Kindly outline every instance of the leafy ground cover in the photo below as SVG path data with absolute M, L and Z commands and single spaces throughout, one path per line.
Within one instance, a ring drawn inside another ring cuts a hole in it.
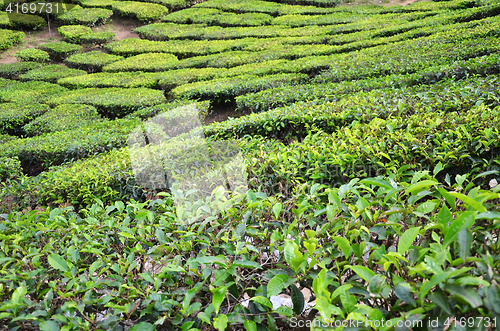
M 496 0 L 455 0 L 418 2 L 404 6 L 340 6 L 337 0 L 211 0 L 83 1 L 64 5 L 65 12 L 31 16 L 0 15 L 0 45 L 4 50 L 21 43 L 26 31 L 44 27 L 47 18 L 60 24 L 58 31 L 65 39 L 14 51 L 18 62 L 0 65 L 0 330 L 293 330 L 397 330 L 496 330 L 500 321 L 499 235 L 500 127 L 500 2 Z M 140 38 L 115 38 L 105 25 L 124 16 L 142 25 L 133 30 Z M 180 190 L 171 180 L 193 179 L 198 190 Z M 235 178 L 242 173 L 248 189 L 240 191 Z M 205 179 L 203 165 L 214 171 Z M 222 175 L 227 185 L 218 186 Z

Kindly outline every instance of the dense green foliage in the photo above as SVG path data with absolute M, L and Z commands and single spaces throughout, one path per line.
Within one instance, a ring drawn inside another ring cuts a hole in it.
M 15 57 L 20 61 L 24 61 L 41 62 L 41 63 L 50 61 L 50 57 L 48 53 L 42 50 L 33 48 L 28 48 L 16 52 Z
M 81 52 L 82 46 L 60 42 L 46 43 L 51 59 L 67 65 L 35 63 L 46 54 L 28 49 L 19 53 L 20 62 L 0 66 L 0 330 L 185 330 L 315 330 L 404 331 L 408 330 L 491 331 L 500 323 L 499 233 L 500 209 L 500 0 L 423 1 L 403 6 L 338 6 L 338 0 L 143 0 L 78 0 L 79 4 L 60 16 L 69 20 L 58 30 L 68 42 L 106 44 L 112 32 L 94 32 L 89 28 L 112 17 L 142 38 L 127 38 Z
M 23 32 L 15 31 L 4 29 L 0 29 L 0 51 L 2 51 L 22 42 L 24 37 L 25 36 Z
M 37 15 L 24 14 L 15 12 L 9 13 L 2 11 L 0 14 L 0 28 L 12 29 L 27 30 L 38 30 L 46 26 L 47 22 L 41 17 Z

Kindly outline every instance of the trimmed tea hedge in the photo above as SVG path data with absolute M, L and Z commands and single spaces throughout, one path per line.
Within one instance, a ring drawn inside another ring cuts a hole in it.
M 66 104 L 55 107 L 44 114 L 34 119 L 23 127 L 24 131 L 30 136 L 42 135 L 42 134 L 51 132 L 72 130 L 81 127 L 91 126 L 93 124 L 102 120 L 95 107 L 89 105 L 73 104 Z
M 55 83 L 61 78 L 78 76 L 87 74 L 87 72 L 79 69 L 68 68 L 61 65 L 55 64 L 53 65 L 49 65 L 39 68 L 31 70 L 24 74 L 19 75 L 19 79 L 23 81 L 37 80 L 38 81 L 45 81 Z
M 0 51 L 2 51 L 12 47 L 13 46 L 22 42 L 24 39 L 25 34 L 23 32 L 17 31 L 13 31 L 4 29 L 0 29 Z
M 46 170 L 49 166 L 58 165 L 70 161 L 87 157 L 94 155 L 124 146 L 127 141 L 128 135 L 140 122 L 135 119 L 119 120 L 111 121 L 101 121 L 88 126 L 66 131 L 60 131 L 40 136 L 16 140 L 4 143 L 0 149 L 0 156 L 13 157 L 18 157 L 22 164 L 26 172 L 30 172 L 30 167 L 42 167 Z
M 3 11 L 0 14 L 0 28 L 14 29 L 21 30 L 37 30 L 41 29 L 47 25 L 47 23 L 44 18 L 36 15 L 25 14 L 17 13 L 7 13 Z
M 0 89 L 0 101 L 4 102 L 31 103 L 29 102 L 44 103 L 49 98 L 67 91 L 67 89 L 59 85 L 40 81 L 30 81 L 26 82 L 16 82 L 5 86 Z
M 304 74 L 278 74 L 260 77 L 252 75 L 245 75 L 228 78 L 217 79 L 186 84 L 174 88 L 170 92 L 175 98 L 204 99 L 209 99 L 219 103 L 233 101 L 236 96 L 265 89 L 278 86 L 286 85 L 299 84 L 307 80 L 308 76 Z
M 207 80 L 216 78 L 223 77 L 226 70 L 221 68 L 196 68 L 192 69 L 187 69 L 171 70 L 158 74 L 159 79 L 158 84 L 159 82 L 160 87 L 166 91 L 168 91 L 178 86 L 189 83 L 197 81 Z
M 272 21 L 272 16 L 262 13 L 250 13 L 238 14 L 227 12 L 212 8 L 190 8 L 172 13 L 162 18 L 162 21 L 167 22 L 190 24 L 193 23 L 199 23 L 208 25 L 229 26 L 258 26 L 267 25 Z
M 50 61 L 50 57 L 48 53 L 42 50 L 33 48 L 28 48 L 15 52 L 15 56 L 18 61 L 31 62 L 29 61 L 36 62 L 41 62 L 41 63 Z
M 276 15 L 295 14 L 328 14 L 336 11 L 332 8 L 323 8 L 312 6 L 308 6 L 284 4 L 269 1 L 253 0 L 212 0 L 210 1 L 203 2 L 193 6 L 196 8 L 215 8 L 227 11 L 231 11 L 240 13 L 249 12 L 258 12 L 265 13 L 276 16 Z
M 159 88 L 158 81 L 160 77 L 157 73 L 129 72 L 107 73 L 97 73 L 81 76 L 60 79 L 57 84 L 70 88 L 111 87 L 115 87 L 134 88 L 138 87 Z
M 70 25 L 68 26 L 62 26 L 58 28 L 58 32 L 65 37 L 65 41 L 66 40 L 73 43 L 84 44 L 103 44 L 109 42 L 115 38 L 115 34 L 111 32 L 103 31 L 94 33 L 89 27 L 81 25 Z
M 0 103 L 0 134 L 8 134 L 21 135 L 25 132 L 22 129 L 23 126 L 37 117 L 49 110 L 49 106 L 36 103 L 26 103 Z
M 49 53 L 50 57 L 54 60 L 62 61 L 67 57 L 78 52 L 82 51 L 82 46 L 73 44 L 67 43 L 63 41 L 55 41 L 53 42 L 49 42 L 39 46 L 39 48 Z
M 10 135 L 4 134 L 0 134 L 0 144 L 2 144 L 9 141 L 16 139 L 18 139 L 18 137 Z
M 82 7 L 88 8 L 95 8 L 95 7 L 99 8 L 112 9 L 112 4 L 116 1 L 114 0 L 79 0 L 79 2 Z
M 92 51 L 88 52 L 82 53 L 72 55 L 65 59 L 65 64 L 69 67 L 85 70 L 91 72 L 101 71 L 103 67 L 117 61 L 125 59 L 121 56 L 117 55 L 109 54 L 99 51 Z
M 113 118 L 122 116 L 142 108 L 151 106 L 165 102 L 165 98 L 162 91 L 145 88 L 87 88 L 67 92 L 51 98 L 46 102 L 52 106 L 64 104 L 86 104 L 94 106 L 107 117 Z
M 112 15 L 113 13 L 112 11 L 107 9 L 101 8 L 85 8 L 81 9 L 74 9 L 65 13 L 62 15 L 58 16 L 58 20 L 63 24 L 70 25 L 78 24 L 76 25 L 83 25 L 91 27 L 105 24 Z
M 121 16 L 128 17 L 133 17 L 138 19 L 143 22 L 151 22 L 159 19 L 168 14 L 168 9 L 164 6 L 158 4 L 148 3 L 133 1 L 118 1 L 113 3 L 112 2 L 112 7 L 115 12 Z
M 126 71 L 164 71 L 173 68 L 178 62 L 177 57 L 171 54 L 159 53 L 148 53 L 130 57 L 122 60 L 120 60 L 112 63 L 103 67 L 103 71 L 111 72 Z

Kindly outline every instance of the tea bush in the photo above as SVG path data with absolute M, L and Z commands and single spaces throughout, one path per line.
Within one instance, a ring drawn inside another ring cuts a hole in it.
M 0 101 L 5 102 L 28 103 L 32 102 L 37 103 L 44 103 L 45 101 L 53 96 L 65 93 L 67 89 L 59 85 L 41 81 L 30 81 L 26 82 L 17 82 L 6 85 L 0 91 Z
M 68 25 L 83 25 L 91 27 L 103 25 L 109 20 L 113 13 L 112 11 L 107 9 L 101 8 L 83 8 L 81 9 L 74 9 L 63 14 L 58 16 L 58 20 L 63 24 Z
M 56 107 L 39 116 L 24 126 L 23 128 L 27 135 L 32 136 L 40 135 L 51 132 L 72 130 L 81 127 L 89 126 L 102 120 L 95 107 L 87 105 L 75 104 L 65 104 Z
M 271 22 L 272 18 L 270 15 L 261 13 L 251 13 L 237 14 L 223 11 L 211 8 L 190 8 L 172 13 L 164 17 L 161 21 L 168 22 L 189 24 L 198 23 L 209 25 L 216 25 L 225 27 L 228 26 L 258 26 L 267 25 Z
M 308 77 L 306 74 L 278 74 L 260 77 L 251 75 L 245 75 L 228 78 L 215 79 L 205 82 L 203 81 L 185 84 L 172 89 L 170 92 L 174 97 L 179 98 L 200 99 L 204 100 L 209 99 L 219 103 L 232 102 L 236 96 L 265 89 L 282 85 L 287 85 L 298 84 L 305 81 Z
M 0 103 L 0 134 L 22 135 L 24 132 L 21 127 L 49 110 L 49 106 L 36 103 L 8 103 Z
M 87 7 L 93 8 L 98 7 L 96 8 L 112 9 L 112 4 L 116 1 L 114 0 L 80 0 L 79 2 L 82 7 L 89 8 Z
M 82 46 L 64 42 L 65 41 L 56 41 L 52 42 L 48 42 L 38 47 L 41 49 L 49 53 L 51 59 L 61 61 L 71 55 L 81 51 L 82 50 Z
M 31 70 L 24 74 L 19 75 L 19 79 L 23 81 L 28 81 L 32 80 L 45 81 L 55 83 L 61 78 L 78 76 L 87 74 L 85 71 L 77 69 L 69 68 L 59 65 L 55 64 L 53 65 L 49 65 L 39 68 Z
M 69 91 L 51 98 L 46 102 L 52 106 L 57 106 L 63 104 L 85 104 L 94 106 L 105 116 L 113 118 L 122 116 L 142 108 L 151 106 L 165 102 L 165 98 L 162 91 L 154 90 L 146 88 L 88 88 Z
M 154 106 L 140 109 L 131 114 L 127 115 L 127 118 L 140 118 L 142 121 L 160 114 L 173 112 L 177 113 L 182 112 L 183 106 L 192 105 L 196 107 L 199 111 L 202 116 L 200 116 L 200 121 L 204 120 L 205 115 L 209 113 L 210 104 L 208 101 L 194 102 L 191 100 L 185 100 L 182 99 L 178 100 L 174 100 L 167 103 L 161 104 Z
M 42 17 L 35 15 L 25 14 L 13 12 L 9 13 L 2 11 L 0 14 L 0 28 L 5 29 L 28 30 L 39 30 L 46 26 L 47 22 Z
M 69 67 L 85 70 L 89 72 L 94 72 L 101 71 L 103 67 L 114 62 L 125 59 L 121 56 L 117 55 L 109 54 L 99 51 L 89 51 L 91 52 L 86 52 L 72 55 L 65 59 L 65 64 Z
M 48 53 L 42 50 L 37 49 L 33 48 L 29 48 L 15 52 L 15 56 L 18 61 L 31 62 L 38 62 L 42 63 L 50 61 L 50 57 Z
M 0 77 L 4 78 L 15 79 L 20 74 L 26 73 L 28 71 L 43 66 L 43 64 L 37 62 L 33 62 L 29 61 L 30 62 L 23 62 L 4 64 L 0 64 Z
M 101 87 L 99 88 L 108 87 L 117 87 L 132 88 L 139 87 L 158 88 L 159 86 L 158 81 L 160 77 L 157 73 L 149 73 L 139 72 L 135 72 L 99 73 L 90 74 L 80 78 L 76 77 L 65 78 L 58 80 L 58 84 L 65 87 L 78 89 L 80 88 Z
M 111 72 L 126 71 L 164 71 L 169 69 L 175 66 L 178 61 L 177 57 L 171 54 L 159 53 L 148 53 L 134 56 L 121 60 L 114 62 L 103 67 L 103 71 Z
M 11 157 L 17 156 L 23 165 L 24 171 L 31 172 L 36 171 L 36 167 L 42 167 L 44 170 L 53 165 L 57 165 L 78 159 L 87 157 L 121 147 L 126 144 L 128 135 L 139 123 L 136 119 L 123 119 L 112 121 L 98 121 L 90 125 L 73 130 L 52 132 L 44 135 L 16 140 L 4 143 L 0 152 L 0 156 Z M 35 167 L 34 171 L 30 167 Z
M 118 1 L 111 4 L 112 8 L 118 15 L 128 17 L 133 17 L 138 19 L 143 22 L 151 22 L 160 19 L 168 13 L 168 9 L 164 6 L 158 4 L 138 2 L 136 1 Z
M 0 51 L 2 51 L 12 47 L 13 46 L 22 42 L 24 38 L 25 34 L 23 32 L 4 29 L 0 29 Z

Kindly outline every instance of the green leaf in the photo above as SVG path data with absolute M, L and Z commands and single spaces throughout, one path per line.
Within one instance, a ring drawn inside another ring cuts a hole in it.
M 156 329 L 157 328 L 153 325 L 147 322 L 140 322 L 129 329 L 129 331 L 155 331 Z
M 301 291 L 293 284 L 291 284 L 292 293 L 291 298 L 293 305 L 293 310 L 297 315 L 301 314 L 304 308 L 305 304 L 305 300 L 303 295 Z
M 226 329 L 228 324 L 228 319 L 226 315 L 220 315 L 214 319 L 213 325 L 217 330 L 222 331 Z
M 281 203 L 276 203 L 272 208 L 273 213 L 276 219 L 278 219 L 280 214 L 283 209 L 283 204 Z
M 126 232 L 119 232 L 118 234 L 124 237 L 131 238 L 129 239 L 134 239 L 136 238 L 132 235 Z
M 472 244 L 473 237 L 471 231 L 468 229 L 462 229 L 458 234 L 459 253 L 460 257 L 464 262 L 469 254 Z
M 95 260 L 91 265 L 89 269 L 89 276 L 92 277 L 95 271 L 102 266 L 102 261 L 100 260 Z
M 411 247 L 417 236 L 420 230 L 420 226 L 416 227 L 410 228 L 403 233 L 400 238 L 398 244 L 398 250 L 397 248 L 398 253 L 403 254 L 407 252 L 410 247 Z
M 247 320 L 244 322 L 244 326 L 247 331 L 257 331 L 257 324 L 252 320 Z
M 41 331 L 59 331 L 60 329 L 57 323 L 57 322 L 48 320 L 50 321 L 43 321 L 39 324 L 40 330 Z
M 436 291 L 432 293 L 431 293 L 428 298 L 433 302 L 439 306 L 442 310 L 448 314 L 452 315 L 452 311 L 448 302 L 446 298 L 442 292 L 440 291 Z
M 255 268 L 262 269 L 261 265 L 256 262 L 248 260 L 240 260 L 232 263 L 232 266 L 234 266 L 248 268 Z
M 432 180 L 423 180 L 425 181 L 418 182 L 411 185 L 406 189 L 406 194 L 408 194 L 425 189 L 431 186 L 440 184 L 436 181 Z
M 283 290 L 285 288 L 289 285 L 289 281 L 294 279 L 285 274 L 278 274 L 273 277 L 268 283 L 267 288 L 267 296 L 269 297 L 271 296 L 280 294 Z
M 50 256 L 49 254 L 48 260 L 49 264 L 55 269 L 65 272 L 69 270 L 67 263 L 62 257 L 56 254 L 51 254 Z
M 140 273 L 139 276 L 148 282 L 154 284 L 155 282 L 152 276 L 148 273 Z
M 249 299 L 252 301 L 254 301 L 258 303 L 271 309 L 273 308 L 272 304 L 270 300 L 262 296 L 256 296 Z
M 416 307 L 416 302 L 411 291 L 411 287 L 408 283 L 404 282 L 402 283 L 398 283 L 395 287 L 395 295 L 400 299 L 414 307 Z
M 293 314 L 294 314 L 292 309 L 286 306 L 280 306 L 273 312 L 275 312 L 282 315 L 289 317 L 293 316 Z
M 346 259 L 349 258 L 350 253 L 351 249 L 350 243 L 349 243 L 348 239 L 341 237 L 333 237 L 334 240 L 338 245 L 342 251 Z
M 366 281 L 369 282 L 370 280 L 375 274 L 374 272 L 366 267 L 362 266 L 347 266 L 347 268 L 349 268 L 353 270 L 357 275 Z
M 27 294 L 27 289 L 23 286 L 19 286 L 21 287 L 16 288 L 12 295 L 11 302 L 13 304 L 19 305 L 22 304 L 23 301 L 26 294 Z
M 420 298 L 423 299 L 428 292 L 436 285 L 442 282 L 448 278 L 450 276 L 451 272 L 450 271 L 446 271 L 441 273 L 433 275 L 430 280 L 424 283 L 423 284 L 420 289 Z
M 439 213 L 438 212 L 437 221 L 438 223 L 443 225 L 443 235 L 446 235 L 447 231 L 447 230 L 449 226 L 453 220 L 453 217 L 451 212 L 445 204 L 443 204 L 443 205 Z
M 450 285 L 446 285 L 445 289 L 449 291 L 453 298 L 457 301 L 465 305 L 469 305 L 473 308 L 479 308 L 483 303 L 481 297 L 477 292 L 477 290 L 470 288 L 465 288 L 462 286 L 453 285 L 449 284 Z
M 188 310 L 190 303 L 192 299 L 198 292 L 201 288 L 201 285 L 200 285 L 193 288 L 186 292 L 185 296 L 183 300 L 182 305 L 184 312 L 184 314 L 186 314 Z
M 450 192 L 451 195 L 461 200 L 469 206 L 482 213 L 487 212 L 487 210 L 482 204 L 471 198 L 462 194 L 454 192 Z
M 476 219 L 487 219 L 491 220 L 496 219 L 500 219 L 500 212 L 496 212 L 488 211 L 486 212 L 481 213 L 477 215 L 476 214 Z
M 227 291 L 227 287 L 220 287 L 213 292 L 212 302 L 214 306 L 216 314 L 220 313 L 219 312 L 220 307 L 226 295 Z
M 389 189 L 393 189 L 393 187 L 386 181 L 380 179 L 374 178 L 368 178 L 360 181 L 360 183 L 382 187 Z
M 475 221 L 474 216 L 475 212 L 470 211 L 468 212 L 463 212 L 458 218 L 453 221 L 448 230 L 443 242 L 444 247 L 448 246 L 455 238 L 461 230 L 469 228 L 473 225 Z

